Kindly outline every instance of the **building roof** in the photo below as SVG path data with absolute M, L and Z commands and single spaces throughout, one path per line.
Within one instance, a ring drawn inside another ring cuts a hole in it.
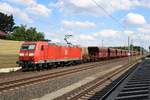
M 6 34 L 6 33 L 0 30 L 0 36 L 5 36 Z

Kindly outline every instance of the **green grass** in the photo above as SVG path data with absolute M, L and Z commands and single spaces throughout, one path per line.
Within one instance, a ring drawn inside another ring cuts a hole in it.
M 17 41 L 3 40 L 0 39 L 0 68 L 17 67 L 18 65 L 17 66 L 16 62 L 18 59 L 19 52 L 20 46 L 22 42 Z

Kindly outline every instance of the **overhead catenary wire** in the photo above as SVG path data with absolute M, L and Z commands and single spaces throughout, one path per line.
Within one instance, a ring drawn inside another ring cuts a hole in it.
M 126 26 L 118 21 L 118 20 L 109 13 L 102 5 L 95 0 L 90 0 L 100 9 L 109 17 L 116 23 L 119 25 L 120 25 L 120 26 L 123 30 L 120 30 L 124 33 L 124 29 L 125 31 L 126 30 Z M 112 8 L 112 5 L 111 6 Z
M 108 16 L 115 22 L 121 26 L 123 30 L 122 29 L 122 33 L 124 29 L 125 31 L 126 29 L 126 27 L 121 23 L 117 20 L 115 19 L 117 18 L 115 18 L 111 15 L 109 13 L 102 5 L 97 2 L 95 1 L 97 0 L 90 0 L 99 8 Z M 128 36 L 128 51 L 130 54 L 130 42 L 129 44 L 130 40 L 130 36 Z M 129 57 L 129 64 L 130 62 L 130 55 Z
M 125 30 L 126 29 L 125 25 L 124 25 L 121 23 L 115 18 L 111 15 L 109 13 L 100 3 L 96 2 L 96 0 L 90 0 L 99 8 L 108 16 L 118 24 Z
M 90 0 L 99 8 L 108 16 L 115 22 L 120 25 L 123 29 L 124 30 L 126 30 L 127 29 L 125 25 L 121 23 L 115 18 L 110 14 L 109 13 L 102 5 L 95 0 Z M 111 6 L 110 4 L 111 8 L 113 8 L 112 5 Z M 122 32 L 123 32 L 123 31 L 122 30 Z

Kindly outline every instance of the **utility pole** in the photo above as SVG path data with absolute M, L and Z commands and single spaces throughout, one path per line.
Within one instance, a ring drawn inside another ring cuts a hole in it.
M 133 52 L 133 39 L 131 39 L 131 52 Z M 131 56 L 131 62 L 133 59 L 133 53 Z
M 130 36 L 128 36 L 128 63 L 130 63 L 130 54 L 131 56 L 130 47 Z
M 142 47 L 141 45 L 140 49 L 141 57 L 142 55 Z
M 102 46 L 103 48 L 103 44 L 104 40 L 102 40 Z
M 142 43 L 141 41 L 140 48 L 140 56 L 142 56 Z

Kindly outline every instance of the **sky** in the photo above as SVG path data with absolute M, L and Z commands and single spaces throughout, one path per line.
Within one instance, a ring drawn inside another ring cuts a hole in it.
M 43 32 L 45 35 L 46 39 L 52 40 L 52 42 L 59 42 L 64 43 L 64 37 L 68 34 L 73 36 L 68 39 L 72 44 L 78 45 L 85 46 L 102 46 L 102 45 L 106 47 L 111 46 L 128 46 L 128 37 L 130 37 L 130 44 L 131 42 L 135 45 L 139 45 L 148 48 L 150 41 L 150 4 L 150 0 L 0 0 L 0 12 L 8 14 L 13 14 L 16 25 L 20 25 L 21 24 L 26 25 L 29 27 L 36 27 L 38 31 Z

